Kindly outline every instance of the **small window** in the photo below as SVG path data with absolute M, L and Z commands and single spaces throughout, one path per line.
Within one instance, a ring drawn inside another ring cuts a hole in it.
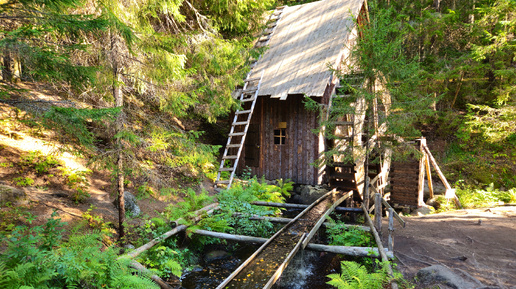
M 281 128 L 279 129 L 275 129 L 274 132 L 274 144 L 281 145 L 286 143 L 286 130 L 285 128 Z

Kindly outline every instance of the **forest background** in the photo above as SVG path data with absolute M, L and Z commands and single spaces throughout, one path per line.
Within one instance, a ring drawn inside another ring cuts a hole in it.
M 61 143 L 61 149 L 88 160 L 92 169 L 107 169 L 112 175 L 114 191 L 121 195 L 128 184 L 141 194 L 179 194 L 190 185 L 215 177 L 219 151 L 228 131 L 227 116 L 239 106 L 230 93 L 241 83 L 249 69 L 250 59 L 258 57 L 263 50 L 253 48 L 253 41 L 263 27 L 262 15 L 279 5 L 294 5 L 304 2 L 265 0 L 138 0 L 133 1 L 89 0 L 0 0 L 0 45 L 1 65 L 0 100 L 2 104 L 2 134 L 9 134 L 21 123 L 35 133 L 42 130 L 53 132 L 45 137 Z M 491 185 L 503 191 L 516 186 L 516 0 L 428 0 L 424 1 L 369 1 L 371 46 L 366 43 L 356 51 L 373 57 L 376 69 L 384 73 L 389 87 L 394 90 L 394 109 L 389 130 L 408 139 L 423 136 L 440 142 L 439 162 L 451 182 L 463 187 L 481 188 Z M 30 91 L 23 83 L 49 88 L 60 96 L 60 101 L 34 101 L 27 97 Z M 76 201 L 87 197 L 87 193 L 77 187 Z

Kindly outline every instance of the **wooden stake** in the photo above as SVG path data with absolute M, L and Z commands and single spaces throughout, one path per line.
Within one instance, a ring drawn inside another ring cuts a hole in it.
M 392 252 L 393 252 L 393 248 L 394 244 L 393 236 L 394 228 L 393 223 L 394 217 L 393 219 L 394 212 L 393 208 L 388 208 L 388 215 L 389 213 L 388 220 L 388 250 Z
M 421 137 L 420 142 L 420 150 L 422 154 L 419 164 L 418 193 L 418 207 L 420 207 L 425 206 L 424 199 L 424 179 L 425 175 L 424 160 L 424 150 L 423 148 L 426 143 L 426 139 Z
M 381 241 L 380 237 L 377 232 L 369 215 L 366 208 L 365 207 L 363 203 L 362 206 L 363 211 L 364 209 L 364 214 L 367 222 L 370 227 L 373 234 L 375 238 L 382 261 L 386 263 L 387 269 L 388 274 L 392 277 L 394 277 L 394 273 L 393 273 L 391 265 L 388 262 L 388 258 L 385 251 Z M 396 282 L 392 280 L 391 284 L 391 288 L 394 289 L 398 289 L 398 286 Z
M 378 193 L 376 193 L 375 196 L 375 202 L 374 200 L 375 208 L 375 216 L 374 214 L 375 227 L 379 235 L 379 236 L 381 240 L 382 234 L 382 200 L 381 202 L 382 196 Z
M 434 197 L 433 184 L 432 180 L 430 167 L 428 153 L 427 155 L 426 151 L 422 151 L 424 152 L 424 160 L 426 171 L 427 178 L 429 191 L 430 195 L 430 199 Z
M 454 198 L 456 205 L 460 208 L 462 208 L 461 204 L 456 195 L 454 189 L 452 189 L 446 178 L 440 169 L 435 159 L 426 145 L 424 145 L 423 148 L 428 156 L 430 160 L 430 161 L 433 166 L 439 177 L 443 183 L 446 189 L 445 198 L 449 199 Z

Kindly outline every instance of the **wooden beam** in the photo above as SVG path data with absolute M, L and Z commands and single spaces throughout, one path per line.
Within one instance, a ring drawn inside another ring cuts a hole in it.
M 381 194 L 377 193 L 376 192 L 374 202 L 375 206 L 374 213 L 375 211 L 374 217 L 375 227 L 381 239 L 382 235 L 382 198 Z
M 393 210 L 394 216 L 400 223 L 404 228 L 406 225 L 405 221 L 397 214 L 387 201 L 383 198 L 382 199 L 382 204 L 388 208 Z
M 256 201 L 252 203 L 253 205 L 264 206 L 274 207 L 287 208 L 304 209 L 308 207 L 309 205 L 300 204 L 286 203 L 280 203 L 268 202 L 260 201 Z M 336 206 L 335 211 L 344 212 L 362 212 L 362 209 L 358 208 L 341 207 L 337 207 Z
M 394 241 L 393 236 L 394 229 L 393 222 L 394 217 L 393 219 L 394 212 L 393 208 L 388 208 L 388 250 L 392 252 L 393 252 Z
M 306 248 L 308 250 L 323 252 L 327 252 L 346 255 L 350 256 L 363 257 L 379 257 L 380 255 L 377 247 L 362 247 L 340 246 L 336 246 L 319 244 L 315 244 L 309 243 Z M 226 233 L 221 233 L 204 230 L 197 230 L 193 233 L 195 234 L 235 241 L 241 242 L 264 243 L 269 239 L 264 238 L 239 235 L 235 235 Z M 388 251 L 390 252 L 386 252 L 386 256 L 391 259 L 395 258 L 394 257 L 393 252 Z
M 378 234 L 368 213 L 366 208 L 362 203 L 362 209 L 364 210 L 364 214 L 367 222 L 370 227 L 373 234 L 378 247 L 378 250 L 380 254 L 382 261 L 386 263 L 387 269 L 388 274 L 392 277 L 394 277 L 394 273 L 393 273 L 391 265 L 388 262 L 389 260 L 383 247 L 382 242 L 379 235 Z M 398 289 L 398 285 L 394 280 L 391 284 L 391 288 L 394 289 Z
M 425 155 L 424 151 L 424 147 L 426 144 L 426 139 L 421 137 L 420 142 L 420 150 L 422 154 L 421 159 L 419 160 L 419 164 L 418 185 L 418 200 L 417 198 L 418 207 L 422 207 L 426 205 L 424 202 L 424 179 L 425 175 L 424 160 L 424 155 Z
M 177 227 L 155 238 L 149 242 L 130 252 L 126 254 L 119 257 L 127 257 L 132 259 L 136 257 L 145 251 L 151 248 L 155 245 L 182 231 L 188 227 L 184 225 L 177 226 L 179 222 L 185 219 L 181 218 L 172 222 Z M 196 216 L 193 218 L 193 222 L 198 222 L 202 217 L 201 213 L 205 212 L 209 214 L 218 208 L 218 203 L 213 203 L 193 212 Z
M 161 289 L 171 289 L 174 288 L 164 281 L 158 276 L 154 274 L 149 270 L 143 266 L 143 265 L 136 261 L 132 260 L 130 264 L 130 268 L 131 267 L 146 275 L 148 275 L 150 279 L 159 285 Z
M 323 216 L 321 216 L 317 222 L 306 237 L 306 238 L 303 242 L 302 246 L 303 250 L 308 244 L 320 227 L 325 220 L 328 215 L 341 203 L 345 200 L 353 195 L 353 191 L 350 191 L 347 193 L 334 203 L 333 203 L 331 207 L 327 209 Z
M 275 223 L 289 223 L 292 219 L 293 218 L 272 217 L 265 216 L 251 215 L 251 216 L 240 213 L 234 213 L 233 216 L 242 217 L 249 217 L 249 220 L 258 220 L 256 221 L 262 220 L 266 220 Z M 354 228 L 365 231 L 370 231 L 370 228 L 366 226 L 354 225 L 344 225 L 345 228 Z M 329 226 L 330 223 L 326 222 L 322 222 L 322 226 Z
M 440 169 L 435 159 L 426 145 L 424 145 L 423 148 L 425 151 L 430 161 L 433 166 L 439 177 L 443 183 L 446 189 L 445 198 L 449 199 L 454 198 L 456 205 L 460 208 L 462 208 L 461 204 L 456 195 L 454 189 L 452 189 L 446 178 Z
M 433 184 L 431 175 L 431 171 L 430 167 L 428 154 L 425 151 L 424 156 L 425 160 L 424 160 L 426 171 L 428 186 L 430 195 L 430 199 L 434 197 Z

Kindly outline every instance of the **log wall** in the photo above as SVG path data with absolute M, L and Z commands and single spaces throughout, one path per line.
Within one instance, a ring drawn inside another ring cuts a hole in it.
M 251 174 L 271 180 L 282 178 L 291 180 L 299 184 L 319 184 L 322 180 L 315 167 L 310 165 L 319 156 L 319 136 L 311 130 L 319 128 L 319 113 L 306 110 L 303 103 L 303 96 L 289 96 L 286 100 L 272 99 L 267 96 L 259 96 L 250 124 L 260 132 L 257 136 L 246 138 L 246 143 L 239 164 L 237 172 L 240 175 L 247 166 L 251 169 Z M 286 135 L 285 144 L 274 144 L 274 130 L 280 128 L 280 123 L 286 123 L 285 131 Z M 260 153 L 252 157 L 251 153 Z

